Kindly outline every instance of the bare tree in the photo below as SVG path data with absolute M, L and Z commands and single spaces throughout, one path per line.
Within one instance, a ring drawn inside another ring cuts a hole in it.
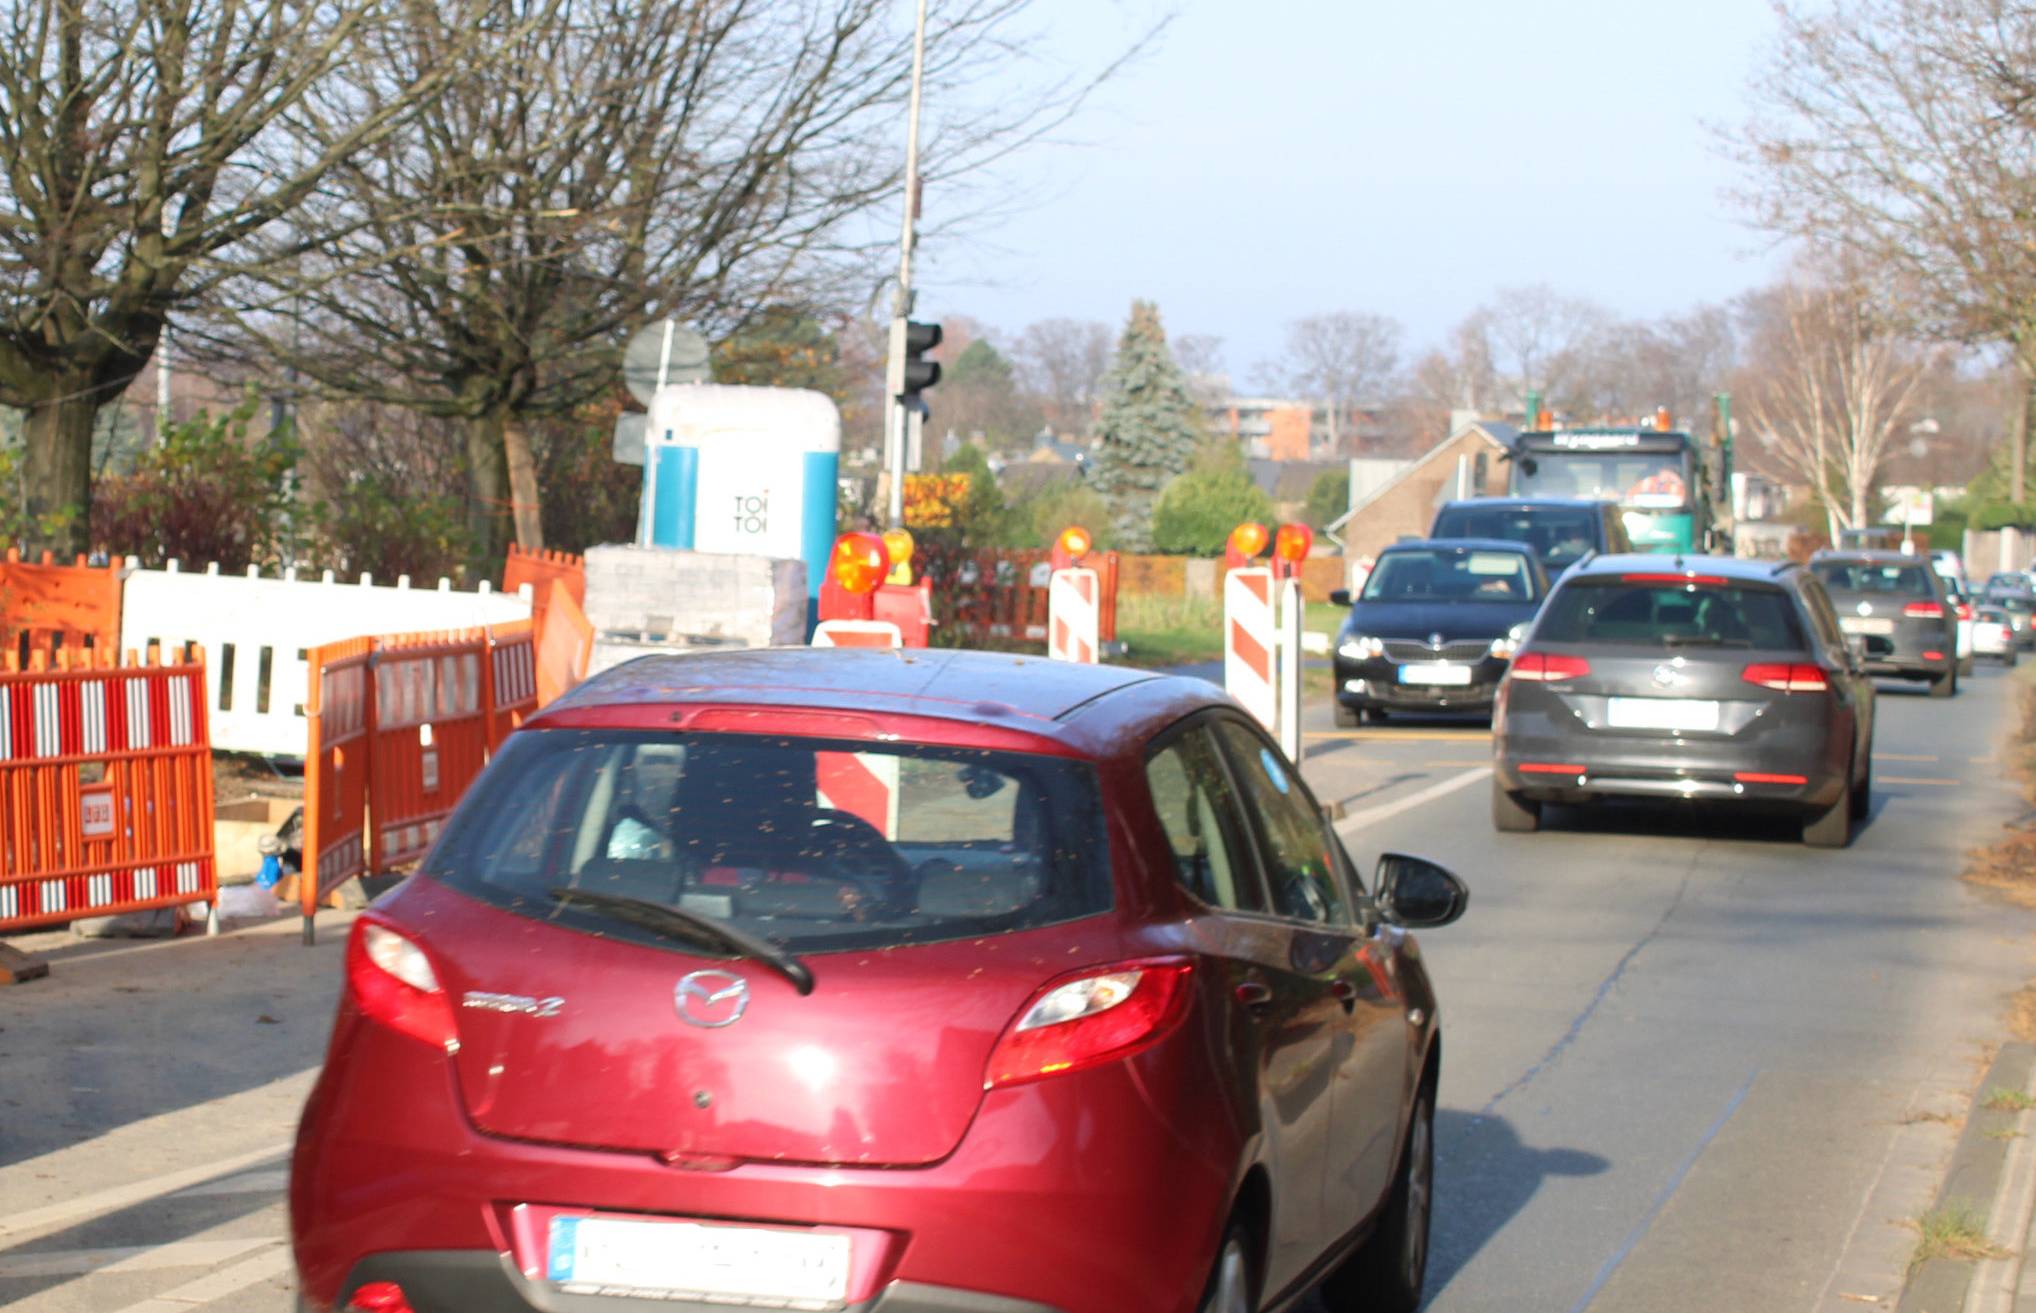
M 1559 294 L 1546 283 L 1501 289 L 1482 317 L 1496 371 L 1521 392 L 1537 389 L 1551 405 L 1589 404 L 1569 393 L 1585 372 L 1585 363 L 1601 341 L 1611 319 L 1605 311 L 1591 302 Z
M 2036 412 L 2036 205 L 2031 204 L 2031 180 L 2036 177 L 2036 8 L 2002 0 L 1842 0 L 1836 5 L 1779 0 L 1780 29 L 1770 57 L 1752 84 L 1755 117 L 1732 136 L 1751 182 L 1743 202 L 1771 230 L 1894 267 L 1920 290 L 1928 328 L 1949 339 L 2001 343 L 2010 349 L 2024 382 L 2023 422 L 2015 427 L 2011 459 L 2013 500 L 2025 501 L 2026 431 Z
M 568 411 L 614 385 L 621 344 L 636 326 L 670 313 L 720 337 L 764 305 L 817 306 L 849 302 L 879 278 L 886 225 L 855 222 L 892 213 L 904 168 L 897 124 L 909 86 L 911 33 L 888 0 L 781 0 L 773 4 L 688 0 L 417 0 L 403 38 L 344 76 L 298 125 L 319 150 L 344 104 L 369 102 L 443 64 L 468 31 L 508 26 L 500 67 L 455 75 L 402 135 L 352 154 L 334 174 L 330 201 L 348 236 L 305 259 L 269 265 L 270 307 L 230 326 L 256 353 L 289 360 L 327 394 L 390 402 L 458 420 L 465 436 L 470 531 L 480 560 L 493 558 L 509 519 L 523 547 L 542 546 L 542 495 L 527 422 Z M 927 85 L 951 90 L 933 101 L 922 142 L 922 177 L 933 187 L 1003 156 L 1071 115 L 1100 75 L 1029 84 L 1023 0 L 959 0 L 936 7 L 927 35 Z M 992 104 L 955 91 L 1002 78 Z
M 1205 334 L 1183 334 L 1172 340 L 1173 353 L 1186 378 L 1191 396 L 1201 405 L 1208 408 L 1220 405 L 1230 393 L 1230 382 L 1222 337 Z
M 1286 354 L 1283 360 L 1260 365 L 1260 376 L 1273 388 L 1288 390 L 1325 404 L 1332 447 L 1341 453 L 1345 421 L 1359 405 L 1380 402 L 1398 366 L 1402 329 L 1396 320 L 1378 314 L 1342 311 L 1303 317 L 1289 323 Z
M 384 0 L 245 0 L 235 4 L 192 0 L 15 0 L 0 19 L 0 405 L 26 410 L 22 506 L 36 544 L 76 551 L 87 546 L 93 420 L 101 405 L 117 396 L 148 363 L 172 314 L 206 298 L 243 268 L 249 239 L 296 210 L 336 163 L 373 148 L 417 99 L 433 94 L 444 72 L 433 67 L 373 102 L 354 104 L 315 150 L 256 162 L 257 149 L 321 82 L 400 22 L 405 5 Z M 475 62 L 463 40 L 447 63 Z
M 1106 323 L 1055 317 L 1029 325 L 1014 343 L 1013 354 L 1022 388 L 1038 397 L 1055 431 L 1064 435 L 1085 433 L 1092 424 L 1103 380 L 1110 368 L 1115 334 Z
M 1740 383 L 1753 427 L 1778 462 L 1809 486 L 1826 508 L 1833 530 L 1867 523 L 1888 443 L 1914 415 L 1920 386 L 1934 364 L 1932 354 L 1905 335 L 1901 319 L 1885 310 L 1892 301 L 1885 288 L 1861 281 L 1818 279 L 1813 274 L 1754 295 L 1747 303 L 1757 363 Z

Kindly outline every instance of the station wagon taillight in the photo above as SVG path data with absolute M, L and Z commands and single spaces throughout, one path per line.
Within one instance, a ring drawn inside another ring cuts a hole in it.
M 1585 677 L 1591 673 L 1590 662 L 1583 657 L 1535 652 L 1528 652 L 1517 656 L 1509 672 L 1511 678 L 1537 682 L 1556 682 Z
M 356 922 L 347 950 L 347 985 L 363 1015 L 398 1032 L 450 1053 L 458 1051 L 458 1041 L 451 1005 L 425 953 L 413 940 L 389 927 L 365 918 Z
M 1935 601 L 1918 601 L 1905 604 L 1902 614 L 1906 617 L 1919 618 L 1941 618 L 1945 615 L 1943 606 Z
M 1742 677 L 1745 682 L 1787 693 L 1829 691 L 1828 673 L 1818 665 L 1803 663 L 1753 663 L 1745 667 Z
M 1089 971 L 1042 987 L 1019 1013 L 990 1056 L 984 1088 L 988 1089 L 1020 1084 L 1124 1059 L 1158 1042 L 1177 1025 L 1187 1011 L 1193 967 L 1189 961 L 1172 959 L 1119 964 Z

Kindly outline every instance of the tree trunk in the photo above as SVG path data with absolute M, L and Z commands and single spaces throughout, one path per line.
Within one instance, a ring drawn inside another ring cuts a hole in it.
M 464 418 L 468 493 L 466 518 L 471 566 L 485 577 L 491 577 L 504 554 L 510 508 L 507 503 L 503 436 L 506 417 L 503 411 L 493 410 Z
M 520 419 L 509 417 L 504 422 L 503 440 L 517 546 L 528 552 L 540 551 L 544 545 L 541 511 L 541 497 L 534 454 L 527 429 Z
M 24 425 L 25 457 L 22 484 L 25 545 L 32 553 L 48 549 L 64 559 L 89 550 L 90 472 L 93 429 L 99 404 L 88 378 L 60 376 L 53 390 L 57 399 L 34 406 L 27 413 Z

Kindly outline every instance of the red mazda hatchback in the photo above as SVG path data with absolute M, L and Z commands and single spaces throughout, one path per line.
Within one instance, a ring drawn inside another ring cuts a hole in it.
M 289 1192 L 302 1309 L 428 1313 L 724 1313 L 729 1307 L 899 1313 L 1243 1313 L 1291 1304 L 1319 1285 L 1335 1310 L 1415 1308 L 1426 1260 L 1439 1039 L 1434 996 L 1409 926 L 1443 925 L 1462 912 L 1465 888 L 1433 863 L 1389 855 L 1368 892 L 1298 774 L 1234 703 L 1205 681 L 980 653 L 772 650 L 637 661 L 590 682 L 517 732 L 466 797 L 421 871 L 356 921 L 329 1056 L 300 1125 Z

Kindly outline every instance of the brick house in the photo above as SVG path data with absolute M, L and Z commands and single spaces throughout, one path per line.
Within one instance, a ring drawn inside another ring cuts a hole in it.
M 1459 496 L 1504 495 L 1510 471 L 1501 457 L 1510 450 L 1518 429 L 1496 421 L 1474 421 L 1461 426 L 1448 438 L 1409 463 L 1398 475 L 1360 498 L 1346 514 L 1330 524 L 1328 531 L 1343 543 L 1346 557 L 1373 557 L 1400 538 L 1426 534 L 1440 505 Z

